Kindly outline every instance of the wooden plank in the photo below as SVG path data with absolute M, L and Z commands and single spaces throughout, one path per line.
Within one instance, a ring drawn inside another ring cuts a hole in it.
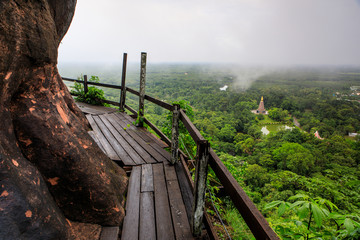
M 205 140 L 198 130 L 191 121 L 188 117 L 183 110 L 180 110 L 180 119 L 183 123 L 186 128 L 196 143 L 201 140 Z
M 99 115 L 100 119 L 102 120 L 105 125 L 113 135 L 118 142 L 121 146 L 131 158 L 133 162 L 132 164 L 131 163 L 130 161 L 126 161 L 129 162 L 128 164 L 124 162 L 125 164 L 126 165 L 137 165 L 145 163 L 145 162 L 140 156 L 137 152 L 134 151 L 134 150 L 118 131 L 117 131 L 109 121 L 106 116 L 107 115 Z
M 91 105 L 86 103 L 80 102 L 76 102 L 77 105 L 82 112 L 87 113 L 94 115 L 96 115 L 100 114 L 116 112 L 117 110 L 118 109 L 101 106 L 99 106 Z
M 125 108 L 135 115 L 136 117 L 137 115 L 137 114 L 136 110 L 135 110 L 129 106 L 125 104 Z
M 204 224 L 207 231 L 208 235 L 210 239 L 211 240 L 219 240 L 219 238 L 215 229 L 209 215 L 205 211 L 204 216 Z
M 141 185 L 141 192 L 149 192 L 149 191 L 153 192 L 154 191 L 154 187 L 153 182 L 154 182 L 153 177 L 152 167 L 151 164 L 146 164 L 142 165 Z
M 162 140 L 154 134 L 150 132 L 149 131 L 149 136 L 153 139 L 155 139 L 153 140 L 159 143 L 159 144 L 162 148 L 166 148 L 170 146 L 170 145 L 166 143 L 166 142 Z
M 166 186 L 165 176 L 163 166 L 163 164 L 153 164 L 154 187 L 155 205 L 156 226 L 157 234 L 157 240 L 168 240 L 175 239 L 172 221 L 169 201 L 168 198 L 168 192 Z
M 171 210 L 172 217 L 174 228 L 176 239 L 193 239 L 185 208 L 183 200 L 181 194 L 178 182 L 177 180 L 169 180 L 171 181 L 167 181 L 167 186 L 169 194 L 169 199 Z
M 141 127 L 136 127 L 131 123 L 135 120 L 128 115 L 124 114 L 121 116 L 123 120 L 129 124 L 132 124 L 131 128 L 139 132 L 140 133 L 142 138 L 157 150 L 160 154 L 164 156 L 165 158 L 170 159 L 171 155 L 165 150 L 162 148 L 169 147 L 171 142 L 164 134 L 165 139 L 166 137 L 165 142 L 155 136 L 151 133 L 145 128 Z M 147 119 L 145 117 L 145 123 L 149 123 Z
M 99 116 L 93 116 L 94 121 L 95 121 L 101 130 L 102 132 L 113 148 L 118 156 L 119 156 L 121 161 L 123 161 L 125 165 L 134 165 L 134 163 L 130 157 L 126 152 L 122 146 L 116 140 L 114 136 L 109 130 Z
M 156 231 L 155 220 L 154 205 L 153 192 L 144 192 L 140 194 L 140 213 L 139 234 L 139 239 L 142 240 L 156 240 Z M 135 238 L 130 238 L 133 239 Z
M 110 115 L 106 115 L 106 116 L 109 121 L 115 128 L 123 137 L 129 144 L 129 145 L 133 147 L 135 151 L 139 154 L 146 163 L 156 162 L 151 156 L 148 152 L 147 152 L 140 146 L 138 142 L 135 141 L 131 135 L 129 135 L 128 131 L 127 131 L 119 124 L 120 119 L 118 118 L 113 114 L 108 114 Z
M 119 231 L 119 227 L 102 227 L 101 235 L 99 240 L 116 240 L 118 239 Z
M 191 220 L 191 216 L 193 200 L 193 187 L 189 182 L 185 173 L 185 171 L 181 162 L 179 162 L 174 165 L 178 178 L 179 185 L 183 199 L 187 214 L 188 219 L 189 223 Z
M 104 148 L 97 138 L 94 132 L 95 131 L 88 131 L 88 133 L 100 148 L 106 155 L 106 152 Z
M 154 124 L 149 121 L 148 119 L 144 118 L 145 123 L 157 134 L 160 136 L 161 140 L 162 141 L 159 141 L 159 144 L 163 145 L 163 147 L 167 147 L 171 145 L 171 141 L 170 140 L 165 134 L 161 132 L 161 130 L 157 128 Z M 151 137 L 155 138 L 157 140 L 159 140 L 159 139 L 150 133 Z
M 224 187 L 224 189 L 229 196 L 249 227 L 256 239 L 280 239 L 272 229 L 264 217 L 257 208 L 238 183 L 218 157 L 214 151 L 210 148 L 210 153 L 209 164 Z
M 190 223 L 191 219 L 191 215 L 193 199 L 193 194 L 194 184 L 192 180 L 191 175 L 188 169 L 184 158 L 183 155 L 180 155 L 180 159 L 181 161 L 177 164 L 174 165 L 178 178 L 179 185 L 186 209 L 189 221 Z M 218 240 L 219 238 L 208 214 L 204 211 L 204 224 L 207 230 L 210 240 Z
M 146 151 L 151 157 L 147 163 L 153 163 L 167 161 L 167 159 L 165 158 L 159 153 L 149 144 L 142 139 L 135 129 L 135 131 L 131 129 L 126 129 L 127 133 Z
M 93 118 L 90 114 L 86 115 L 86 116 L 97 138 L 104 148 L 108 157 L 113 160 L 120 160 L 119 156 L 116 153 L 108 141 L 103 134 L 98 126 L 95 122 Z
M 126 128 L 126 132 L 146 151 L 153 157 L 153 163 L 167 161 L 167 159 L 159 153 L 142 138 L 143 134 L 141 134 L 137 128 L 131 124 L 128 126 L 127 122 L 123 121 L 119 121 L 118 123 L 119 123 L 121 127 Z M 125 119 L 123 118 L 122 118 L 120 114 L 116 113 L 115 116 L 116 116 L 121 120 Z
M 170 165 L 170 163 L 169 162 L 165 162 L 163 163 L 164 165 L 166 180 L 176 180 L 178 179 L 177 176 L 174 166 Z
M 132 124 L 133 119 L 129 116 L 125 114 L 119 115 L 121 114 L 116 114 L 117 116 L 123 120 L 125 124 L 130 124 L 130 128 L 136 132 L 146 143 L 152 147 L 168 161 L 170 160 L 171 156 L 171 154 L 164 149 L 163 150 L 164 144 L 158 139 L 153 137 L 153 135 L 144 128 L 141 127 L 137 127 Z M 160 160 L 163 161 L 165 160 Z
M 134 239 L 138 239 L 139 233 L 138 231 L 139 229 L 140 203 L 140 188 L 141 170 L 141 166 L 134 166 L 129 181 L 128 191 L 126 205 L 126 214 L 124 220 L 122 231 L 122 240 Z

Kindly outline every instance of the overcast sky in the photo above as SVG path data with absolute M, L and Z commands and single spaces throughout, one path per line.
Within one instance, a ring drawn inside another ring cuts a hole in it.
M 130 61 L 137 61 L 140 57 L 140 51 L 148 52 L 148 62 L 219 62 L 223 63 L 288 65 L 295 64 L 345 64 L 360 65 L 360 0 L 101 0 L 78 0 L 76 11 L 72 24 L 59 49 L 59 63 L 74 62 L 121 62 L 123 52 L 128 52 Z

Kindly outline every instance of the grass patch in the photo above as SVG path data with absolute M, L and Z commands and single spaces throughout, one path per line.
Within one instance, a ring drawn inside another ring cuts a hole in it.
M 270 118 L 269 117 L 268 115 L 264 115 L 263 114 L 264 118 L 263 120 L 259 120 L 259 125 L 265 125 L 275 123 L 277 122 L 275 121 Z

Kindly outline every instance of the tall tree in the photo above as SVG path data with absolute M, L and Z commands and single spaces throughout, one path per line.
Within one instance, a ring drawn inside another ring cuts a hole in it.
M 123 196 L 127 183 L 125 172 L 105 156 L 88 134 L 89 127 L 85 117 L 75 104 L 57 70 L 57 49 L 69 27 L 75 10 L 76 0 L 22 0 L 10 1 L 0 0 L 0 157 L 0 236 L 5 236 L 9 239 L 71 239 L 70 222 L 66 220 L 93 223 L 104 225 L 120 225 L 124 215 L 123 205 L 124 201 Z

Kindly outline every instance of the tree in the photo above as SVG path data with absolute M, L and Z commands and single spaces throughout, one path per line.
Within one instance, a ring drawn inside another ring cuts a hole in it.
M 262 187 L 268 182 L 269 178 L 268 174 L 266 169 L 256 164 L 252 165 L 248 165 L 248 167 L 246 168 L 244 177 L 246 184 L 253 186 L 255 188 L 260 188 Z
M 297 143 L 288 143 L 286 142 L 280 147 L 274 150 L 272 154 L 274 159 L 278 161 L 278 168 L 283 169 L 288 169 L 298 174 L 305 175 L 309 174 L 314 166 L 315 160 L 313 156 L 309 150 L 305 148 L 301 145 Z
M 89 126 L 85 117 L 76 105 L 58 73 L 57 64 L 57 49 L 71 22 L 75 10 L 76 0 L 57 1 L 53 0 L 44 0 L 30 1 L 20 0 L 18 1 L 0 1 L 0 83 L 0 120 L 3 124 L 0 128 L 0 195 L 0 235 L 10 239 L 71 239 L 70 222 L 66 220 L 116 226 L 120 225 L 124 216 L 124 195 L 127 184 L 126 173 L 106 156 L 88 134 Z
M 226 125 L 222 128 L 221 129 L 218 134 L 219 139 L 226 142 L 233 142 L 234 138 L 236 134 L 236 131 L 234 127 L 233 127 L 229 124 L 224 124 Z

